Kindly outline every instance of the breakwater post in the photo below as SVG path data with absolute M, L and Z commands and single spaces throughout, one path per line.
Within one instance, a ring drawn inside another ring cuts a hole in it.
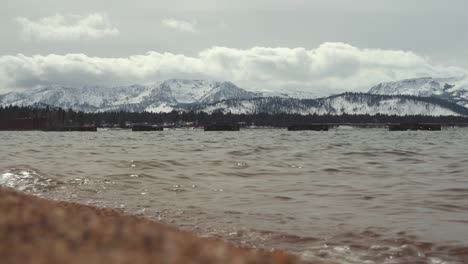
M 306 124 L 302 125 L 294 125 L 288 126 L 288 131 L 302 131 L 306 130 L 311 131 L 327 131 L 329 130 L 329 126 L 328 125 L 318 124 Z
M 391 124 L 387 127 L 389 127 L 389 131 L 416 131 L 420 130 L 427 131 L 441 131 L 441 125 L 439 124 L 429 124 L 409 123 L 401 123 L 399 124 Z
M 233 125 L 227 124 L 214 124 L 212 125 L 208 125 L 204 127 L 204 131 L 240 131 L 240 126 L 237 124 Z
M 163 131 L 163 127 L 157 127 L 146 125 L 135 125 L 132 127 L 132 131 L 135 132 L 153 131 Z

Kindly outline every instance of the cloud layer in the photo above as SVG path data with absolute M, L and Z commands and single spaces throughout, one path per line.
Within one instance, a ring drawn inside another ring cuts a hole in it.
M 168 28 L 170 28 L 178 31 L 194 33 L 197 32 L 196 27 L 196 21 L 189 22 L 191 21 L 178 20 L 171 18 L 167 19 L 165 19 L 161 21 L 162 25 Z
M 119 30 L 112 26 L 107 16 L 99 13 L 93 13 L 85 16 L 77 15 L 56 15 L 42 18 L 36 22 L 24 17 L 17 17 L 16 21 L 21 27 L 21 33 L 24 40 L 57 40 L 61 41 L 66 40 L 73 40 L 85 38 L 88 39 L 93 39 L 102 38 L 108 36 L 114 36 L 119 34 Z
M 21 54 L 13 56 L 0 56 L 0 89 L 13 90 L 47 84 L 74 85 L 124 85 L 136 83 L 147 83 L 172 78 L 206 78 L 232 81 L 247 89 L 256 90 L 282 91 L 290 89 L 321 95 L 346 91 L 367 91 L 369 87 L 383 81 L 392 81 L 402 79 L 428 76 L 441 77 L 466 76 L 466 69 L 434 65 L 431 60 L 411 52 L 374 49 L 360 49 L 344 43 L 325 43 L 315 49 L 254 47 L 249 49 L 235 49 L 223 47 L 215 47 L 204 50 L 194 56 L 169 53 L 149 52 L 145 54 L 121 58 L 110 58 L 92 57 L 82 54 L 25 56 Z

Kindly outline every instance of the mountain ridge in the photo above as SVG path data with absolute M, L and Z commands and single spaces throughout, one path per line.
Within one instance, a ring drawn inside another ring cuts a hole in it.
M 272 113 L 296 113 L 304 115 L 313 114 L 321 115 L 326 114 L 338 115 L 343 114 L 369 114 L 373 115 L 377 114 L 400 115 L 431 115 L 435 116 L 448 115 L 468 115 L 468 109 L 462 106 L 437 98 L 400 95 L 377 95 L 365 93 L 343 93 L 337 95 L 316 99 L 293 99 L 276 97 L 264 98 L 256 98 L 244 100 L 227 100 L 211 104 L 200 104 L 191 109 L 183 109 L 187 110 L 201 111 L 209 113 L 219 112 L 237 114 Z
M 88 112 L 126 111 L 133 112 L 153 112 L 190 111 L 250 113 L 258 112 L 277 113 L 281 112 L 307 114 L 357 114 L 426 115 L 468 115 L 468 109 L 462 105 L 458 105 L 440 96 L 434 96 L 435 92 L 440 90 L 440 84 L 437 80 L 430 78 L 411 79 L 403 80 L 396 84 L 383 83 L 371 88 L 370 93 L 346 93 L 315 99 L 302 99 L 290 98 L 286 91 L 278 96 L 267 96 L 272 93 L 253 92 L 247 91 L 230 82 L 224 82 L 205 80 L 194 80 L 172 79 L 149 85 L 136 85 L 112 87 L 89 86 L 75 87 L 53 85 L 36 89 L 25 93 L 11 93 L 0 96 L 0 106 L 15 105 L 27 105 L 42 104 Z M 431 91 L 426 97 L 400 94 L 417 87 Z M 451 86 L 445 90 L 455 88 Z
M 31 91 L 23 93 L 16 92 L 0 95 L 0 105 L 31 105 L 35 103 L 43 103 L 64 108 L 70 108 L 87 112 L 101 111 L 120 110 L 145 111 L 147 109 L 155 109 L 160 106 L 167 105 L 167 106 L 176 105 L 182 103 L 207 103 L 229 99 L 248 99 L 259 95 L 242 89 L 230 82 L 224 82 L 201 80 L 191 80 L 171 79 L 163 82 L 150 85 L 137 85 L 114 87 L 106 87 L 92 86 L 74 87 L 53 85 L 45 87 L 40 87 Z
M 435 97 L 456 103 L 465 107 L 468 107 L 468 88 L 456 84 L 460 80 L 457 78 L 441 78 L 424 77 L 420 78 L 406 79 L 393 82 L 383 82 L 371 87 L 368 93 L 373 94 L 398 95 L 409 95 L 427 97 Z

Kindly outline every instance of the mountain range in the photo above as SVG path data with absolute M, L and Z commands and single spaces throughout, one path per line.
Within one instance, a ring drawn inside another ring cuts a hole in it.
M 453 79 L 436 79 L 428 78 L 409 79 L 396 82 L 381 83 L 371 88 L 368 93 L 345 93 L 317 99 L 307 98 L 307 93 L 298 94 L 253 92 L 245 90 L 230 82 L 224 82 L 204 80 L 191 80 L 173 79 L 149 85 L 136 85 L 116 87 L 85 86 L 81 87 L 71 87 L 55 85 L 45 86 L 25 92 L 13 92 L 0 96 L 0 106 L 17 105 L 28 105 L 43 104 L 88 112 L 112 111 L 161 112 L 169 112 L 174 110 L 234 113 L 280 113 L 278 112 L 305 114 L 372 114 L 409 115 L 468 115 L 468 94 L 467 90 L 452 84 Z M 300 96 L 307 99 L 292 98 Z
M 149 111 L 153 112 L 170 111 L 178 104 L 197 103 L 212 103 L 228 99 L 248 99 L 262 95 L 246 91 L 229 82 L 223 82 L 200 80 L 178 80 L 174 79 L 151 85 L 136 85 L 117 87 L 106 87 L 94 86 L 72 87 L 54 85 L 42 87 L 28 92 L 20 93 L 14 92 L 0 96 L 0 105 L 31 105 L 39 103 L 60 107 L 67 109 L 70 108 L 87 112 L 120 110 L 133 111 Z

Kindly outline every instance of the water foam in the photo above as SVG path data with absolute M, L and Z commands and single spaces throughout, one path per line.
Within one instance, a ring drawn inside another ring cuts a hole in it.
M 57 187 L 60 183 L 59 181 L 49 178 L 44 177 L 34 170 L 28 169 L 10 169 L 6 173 L 0 174 L 0 186 L 12 188 L 20 191 L 35 192 L 43 192 Z

